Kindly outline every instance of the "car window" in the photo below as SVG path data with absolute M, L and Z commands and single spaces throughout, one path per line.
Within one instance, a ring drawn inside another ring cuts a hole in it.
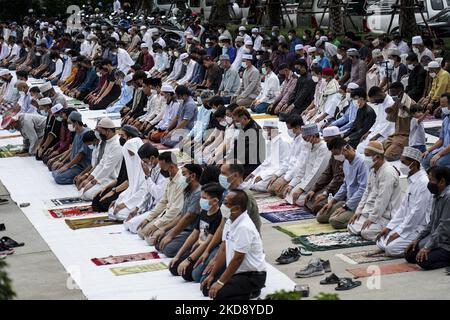
M 433 10 L 442 10 L 444 9 L 444 5 L 443 0 L 431 0 L 431 6 Z

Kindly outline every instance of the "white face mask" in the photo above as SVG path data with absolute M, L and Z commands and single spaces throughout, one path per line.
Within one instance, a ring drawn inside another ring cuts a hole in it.
M 415 54 L 419 54 L 420 52 L 418 48 L 414 47 L 413 46 L 413 51 Z
M 242 67 L 242 68 L 246 69 L 247 68 L 247 64 L 244 62 L 243 61 L 241 65 Z
M 402 163 L 400 163 L 399 170 L 402 174 L 408 176 L 411 170 L 411 168 Z
M 358 107 L 359 105 L 358 100 L 356 99 L 354 99 L 352 100 L 354 105 Z
M 347 100 L 351 100 L 351 94 L 350 93 L 346 93 L 345 97 Z
M 342 60 L 343 56 L 339 54 L 336 55 L 339 60 Z
M 295 138 L 295 132 L 294 134 L 293 129 L 288 129 L 288 134 L 291 138 Z
M 436 73 L 434 72 L 430 72 L 429 74 L 431 78 L 435 78 L 436 77 Z
M 318 76 L 312 76 L 312 79 L 316 84 L 319 80 Z
M 365 164 L 368 168 L 369 170 L 374 166 L 374 162 L 372 157 L 366 156 L 364 159 Z
M 72 125 L 74 124 L 68 124 L 68 127 L 69 131 L 74 132 L 75 130 L 74 126 Z
M 340 154 L 342 155 L 335 155 L 334 158 L 336 161 L 343 162 L 345 161 L 345 159 L 344 155 Z
M 229 219 L 231 215 L 231 211 L 230 208 L 226 207 L 223 203 L 220 208 L 222 215 L 223 218 Z
M 408 69 L 412 71 L 415 67 L 413 64 L 408 64 Z
M 268 133 L 267 131 L 263 130 L 262 135 L 265 140 L 271 140 L 271 138 Z
M 233 119 L 231 117 L 227 116 L 226 115 L 225 120 L 228 125 L 231 125 L 233 123 Z

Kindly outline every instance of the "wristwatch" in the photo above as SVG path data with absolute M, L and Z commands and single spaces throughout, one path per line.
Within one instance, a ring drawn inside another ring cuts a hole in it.
M 116 187 L 112 188 L 111 190 L 115 195 L 117 193 L 116 188 Z
M 350 208 L 345 204 L 341 207 L 346 210 L 350 210 Z
M 188 256 L 186 260 L 190 262 L 191 263 L 195 262 L 193 260 L 189 255 L 189 258 Z

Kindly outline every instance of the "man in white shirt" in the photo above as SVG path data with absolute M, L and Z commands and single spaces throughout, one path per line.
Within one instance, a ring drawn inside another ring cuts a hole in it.
M 121 71 L 126 75 L 134 64 L 134 62 L 128 52 L 123 48 L 119 46 L 118 48 L 117 46 L 117 69 Z M 119 42 L 118 45 L 126 45 L 122 42 Z
M 240 36 L 237 36 L 235 39 L 236 53 L 235 59 L 231 65 L 231 68 L 234 70 L 238 71 L 241 69 L 242 65 L 242 57 L 246 48 L 245 49 L 244 42 L 244 38 Z
M 202 282 L 201 287 L 204 295 L 216 300 L 247 300 L 258 297 L 265 284 L 266 278 L 266 265 L 264 252 L 261 237 L 252 221 L 246 211 L 248 200 L 247 194 L 243 190 L 232 189 L 227 195 L 221 208 L 222 215 L 227 218 L 222 235 L 222 243 L 216 256 L 214 266 L 208 277 Z M 226 270 L 218 276 L 219 271 L 223 268 L 226 264 Z
M 347 227 L 350 234 L 359 235 L 364 239 L 374 241 L 378 235 L 390 221 L 393 215 L 400 205 L 401 199 L 401 190 L 399 180 L 399 172 L 389 163 L 384 159 L 384 149 L 382 144 L 377 141 L 370 141 L 365 150 L 365 161 L 370 171 L 367 185 L 360 202 L 353 216 L 350 220 Z
M 313 187 L 315 183 L 327 166 L 331 155 L 324 140 L 320 136 L 318 124 L 309 124 L 302 127 L 302 138 L 306 141 L 307 145 L 303 152 L 302 157 L 297 159 L 295 166 L 295 174 L 284 192 L 284 195 L 289 203 L 297 203 L 303 205 L 304 199 L 309 191 Z
M 11 73 L 8 69 L 0 69 L 0 78 L 3 82 L 3 84 L 0 88 L 0 114 L 2 110 L 7 110 L 15 106 L 19 98 L 19 93 L 16 87 L 17 79 L 15 73 Z
M 273 175 L 280 167 L 284 167 L 288 165 L 289 157 L 290 145 L 279 132 L 277 120 L 271 119 L 263 121 L 263 135 L 266 142 L 266 156 L 264 162 L 245 179 L 250 185 L 250 189 L 262 192 L 267 192 L 267 186 Z
M 8 57 L 10 52 L 10 49 L 7 42 L 6 42 L 4 38 L 0 36 L 0 49 L 1 47 L 0 56 L 0 61 Z
M 254 41 L 253 45 L 253 49 L 256 51 L 257 51 L 261 50 L 262 44 L 263 39 L 262 36 L 261 36 L 258 28 L 253 28 L 252 31 L 252 37 Z
M 429 219 L 431 211 L 433 198 L 427 187 L 429 181 L 428 176 L 425 171 L 421 167 L 422 156 L 420 151 L 411 147 L 405 147 L 400 160 L 401 164 L 399 168 L 402 173 L 407 175 L 409 184 L 399 209 L 395 213 L 391 220 L 383 230 L 377 235 L 377 246 L 388 256 L 398 257 L 403 256 L 406 249 L 411 242 L 417 238 L 420 233 L 425 227 Z
M 421 36 L 415 36 L 413 37 L 412 38 L 412 42 L 413 52 L 418 56 L 418 60 L 423 66 L 427 65 L 430 61 L 434 61 L 435 59 L 434 55 L 431 50 L 426 47 L 423 42 L 423 40 Z
M 105 117 L 100 120 L 96 129 L 101 140 L 101 142 L 98 147 L 99 149 L 98 153 L 101 160 L 95 167 L 84 183 L 84 186 L 81 197 L 86 200 L 92 200 L 98 192 L 99 192 L 112 181 L 118 177 L 123 157 L 122 148 L 119 141 L 119 136 L 116 134 L 114 122 L 109 118 Z
M 264 80 L 260 94 L 256 98 L 250 106 L 252 111 L 256 113 L 266 113 L 268 107 L 273 103 L 275 99 L 278 95 L 280 91 L 280 83 L 277 75 L 273 71 L 273 66 L 272 61 L 268 60 L 263 63 L 261 70 Z
M 362 138 L 357 148 L 358 153 L 363 154 L 366 147 L 370 141 L 378 141 L 382 142 L 395 132 L 395 123 L 387 120 L 387 114 L 385 110 L 394 106 L 395 102 L 389 94 L 385 93 L 380 87 L 376 86 L 369 89 L 368 95 L 370 102 L 374 105 L 374 109 L 377 115 L 375 124 L 372 127 Z
M 244 42 L 248 41 L 252 41 L 253 42 L 251 37 L 246 33 L 246 27 L 244 26 L 240 26 L 239 29 L 239 35 L 244 38 Z
M 118 13 L 121 9 L 121 4 L 119 0 L 115 0 L 113 4 L 113 9 L 114 13 Z
M 290 144 L 289 153 L 287 157 L 288 159 L 286 163 L 282 163 L 279 168 L 272 176 L 269 182 L 267 187 L 269 192 L 277 195 L 283 198 L 285 189 L 289 183 L 293 179 L 295 172 L 295 165 L 300 158 L 302 157 L 302 153 L 306 147 L 306 143 L 303 139 L 301 133 L 301 128 L 303 125 L 303 121 L 299 115 L 292 115 L 287 119 L 286 123 L 288 130 L 288 134 L 294 141 Z
M 124 228 L 134 234 L 136 234 L 138 227 L 146 217 L 144 213 L 152 210 L 155 205 L 159 202 L 163 195 L 165 189 L 167 185 L 168 179 L 161 173 L 161 169 L 158 162 L 159 151 L 150 143 L 146 143 L 138 149 L 138 154 L 141 159 L 141 163 L 145 176 L 145 181 L 137 192 L 144 201 L 137 207 L 132 210 L 131 211 L 128 217 L 124 222 Z

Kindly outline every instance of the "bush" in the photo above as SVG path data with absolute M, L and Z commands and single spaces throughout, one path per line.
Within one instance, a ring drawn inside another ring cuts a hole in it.
M 0 260 L 0 300 L 12 300 L 16 295 L 13 290 L 12 287 L 12 283 L 7 274 L 5 269 L 6 269 L 7 264 L 4 260 Z

